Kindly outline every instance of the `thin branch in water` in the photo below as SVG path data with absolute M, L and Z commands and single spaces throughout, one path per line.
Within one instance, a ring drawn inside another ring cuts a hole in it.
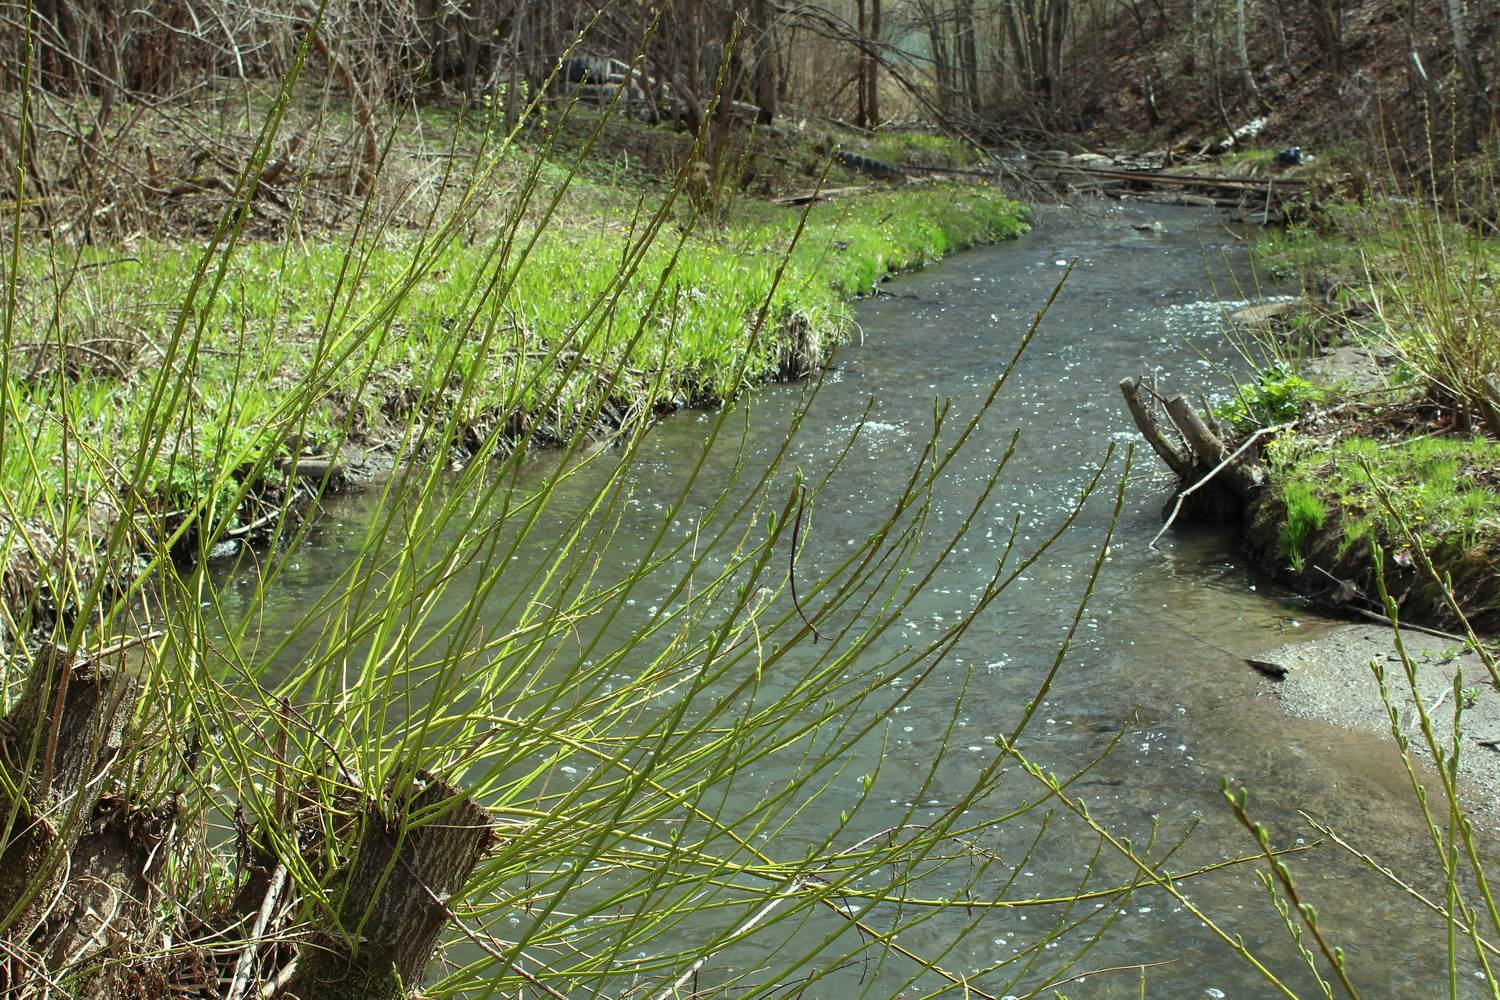
M 1242 455 L 1260 438 L 1271 433 L 1289 429 L 1295 425 L 1296 421 L 1262 428 L 1253 433 L 1213 469 L 1196 482 L 1178 494 L 1174 507 L 1166 521 L 1148 545 L 1149 549 L 1155 549 L 1162 536 L 1169 530 L 1180 512 L 1186 497 L 1208 483 L 1219 473 L 1232 464 Z
M 797 591 L 796 582 L 796 561 L 799 548 L 800 533 L 805 504 L 806 493 L 805 486 L 799 484 L 797 488 L 797 509 L 793 529 L 789 562 L 789 580 L 791 597 L 798 615 L 811 631 L 815 641 L 828 638 L 819 631 L 802 607 Z

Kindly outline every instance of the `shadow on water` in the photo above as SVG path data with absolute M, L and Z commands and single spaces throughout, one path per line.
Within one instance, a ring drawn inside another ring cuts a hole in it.
M 1113 442 L 1133 440 L 1116 385 L 1122 376 L 1145 372 L 1180 390 L 1226 388 L 1224 373 L 1240 363 L 1222 328 L 1222 303 L 1250 285 L 1242 249 L 1215 219 L 1197 211 L 1115 207 L 1101 220 L 1056 218 L 1021 240 L 966 253 L 888 284 L 858 311 L 863 340 L 839 353 L 793 447 L 791 464 L 815 478 L 838 456 L 869 406 L 852 454 L 820 494 L 809 517 L 799 573 L 813 578 L 884 521 L 890 498 L 930 434 L 935 399 L 953 398 L 957 412 L 972 412 L 1069 262 L 1076 268 L 997 406 L 983 418 L 980 442 L 957 460 L 930 521 L 938 536 L 956 529 L 1016 429 L 1021 443 L 979 526 L 873 656 L 931 638 L 979 593 L 1014 522 L 1023 546 L 1043 538 L 1065 515 Z M 1298 809 L 1326 821 L 1417 880 L 1433 867 L 1394 748 L 1368 737 L 1286 717 L 1243 656 L 1319 626 L 1294 604 L 1256 589 L 1221 532 L 1177 532 L 1149 551 L 1169 485 L 1148 451 L 1138 454 L 1122 517 L 1099 587 L 1062 672 L 1021 744 L 1044 767 L 1068 774 L 1092 760 L 1125 728 L 1119 746 L 1072 788 L 1109 827 L 1143 844 L 1156 824 L 1167 842 L 1198 826 L 1172 863 L 1188 870 L 1255 847 L 1224 806 L 1221 780 L 1250 788 L 1252 810 L 1284 844 L 1314 838 Z M 1013 725 L 1067 628 L 1110 518 L 1110 498 L 1099 494 L 1085 507 L 1076 526 L 962 637 L 937 676 L 892 711 L 885 742 L 865 751 L 910 771 L 927 800 L 912 804 L 897 795 L 865 819 L 877 830 L 965 790 L 997 753 L 991 738 Z M 1344 856 L 1323 847 L 1291 861 L 1325 926 L 1346 951 L 1355 977 L 1374 996 L 1429 996 L 1443 977 L 1441 926 Z M 1170 898 L 1142 891 L 1075 970 L 1165 961 L 1147 972 L 1148 996 L 1271 996 L 1266 983 Z M 651 433 L 631 474 L 629 505 L 607 558 L 626 566 L 680 486 L 673 474 L 695 459 L 712 415 L 692 412 L 666 420 Z M 982 968 L 1035 942 L 1056 913 L 951 908 L 902 935 L 902 943 L 953 968 Z M 1304 991 L 1315 991 L 1255 876 L 1242 867 L 1184 883 L 1188 895 Z M 984 844 L 1007 875 L 1019 864 L 1007 898 L 1065 892 L 1083 878 L 1093 843 L 1082 827 L 1059 820 L 1025 857 L 1039 814 L 1032 814 Z M 257 613 L 264 632 L 276 633 L 334 578 L 372 511 L 372 496 L 337 503 Z M 745 450 L 750 464 L 780 447 L 804 389 L 781 385 L 740 403 L 746 439 L 729 442 L 710 461 L 710 484 Z M 888 963 L 857 965 L 814 988 L 818 996 L 892 995 L 913 973 Z M 562 521 L 590 503 L 602 474 L 585 469 L 559 489 L 548 516 Z M 1071 997 L 1138 997 L 1139 981 L 1130 973 L 1087 977 L 1064 988 Z M 764 787 L 798 781 L 795 756 L 739 774 L 735 780 Z M 823 796 L 804 817 L 809 843 L 838 818 L 839 795 Z M 1036 786 L 1017 773 L 972 812 L 997 811 Z M 749 962 L 779 940 L 775 934 L 720 961 Z M 222 581 L 226 602 L 253 591 L 245 577 Z M 918 779 L 946 741 L 943 770 L 923 787 Z M 1102 884 L 1129 876 L 1118 860 L 1100 865 Z M 614 626 L 632 629 L 654 612 L 642 591 L 635 619 Z M 1098 927 L 1089 923 L 1057 945 L 1084 942 Z M 859 764 L 840 777 L 852 800 Z M 975 899 L 999 890 L 998 882 L 969 888 Z M 1035 974 L 1010 989 L 1019 995 L 1038 982 Z M 531 460 L 539 479 L 553 459 Z

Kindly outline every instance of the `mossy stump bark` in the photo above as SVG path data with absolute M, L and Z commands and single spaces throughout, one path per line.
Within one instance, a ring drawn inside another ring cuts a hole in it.
M 287 989 L 300 1000 L 400 1000 L 418 987 L 442 932 L 452 915 L 447 901 L 461 890 L 491 841 L 491 824 L 485 811 L 451 785 L 427 776 L 418 776 L 422 787 L 403 802 L 394 797 L 366 807 L 357 854 L 335 882 L 336 911 L 299 950 L 297 969 Z

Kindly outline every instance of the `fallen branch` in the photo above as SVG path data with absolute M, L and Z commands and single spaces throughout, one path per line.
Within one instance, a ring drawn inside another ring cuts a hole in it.
M 1048 161 L 1036 165 L 1045 170 L 1080 174 L 1109 179 L 1116 179 L 1146 184 L 1179 187 L 1224 187 L 1260 189 L 1264 186 L 1270 189 L 1285 189 L 1300 190 L 1309 186 L 1307 181 L 1294 178 L 1217 177 L 1208 175 L 1174 174 L 1152 171 L 1140 171 L 1089 166 L 1061 161 Z
M 1134 376 L 1121 380 L 1120 385 L 1126 404 L 1139 431 L 1160 458 L 1181 478 L 1189 477 L 1194 467 L 1193 459 L 1180 447 L 1169 440 L 1148 397 L 1149 391 L 1140 378 Z
M 1259 490 L 1263 476 L 1257 469 L 1234 465 L 1225 459 L 1228 449 L 1219 436 L 1195 410 L 1186 397 L 1180 395 L 1166 401 L 1165 408 L 1179 431 L 1188 442 L 1197 460 L 1197 466 L 1218 464 L 1215 470 L 1227 468 L 1230 488 L 1241 501 L 1246 501 Z
M 255 963 L 255 956 L 259 949 L 280 895 L 287 881 L 288 871 L 285 864 L 278 864 L 248 939 L 240 955 L 229 987 L 224 996 L 224 1000 L 240 1000 L 248 988 Z
M 1206 484 L 1245 453 L 1258 439 L 1270 433 L 1290 429 L 1296 422 L 1290 422 L 1259 429 L 1253 433 L 1230 454 L 1198 481 L 1178 493 L 1173 509 L 1160 530 L 1149 543 L 1148 548 L 1154 549 L 1159 541 L 1171 526 L 1180 512 L 1186 497 Z

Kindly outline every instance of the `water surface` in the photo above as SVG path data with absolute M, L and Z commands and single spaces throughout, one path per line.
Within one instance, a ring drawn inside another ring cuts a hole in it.
M 929 435 L 936 400 L 952 399 L 957 415 L 972 413 L 1069 263 L 1073 274 L 972 447 L 950 469 L 931 520 L 934 535 L 955 531 L 1017 428 L 1020 444 L 977 528 L 880 649 L 920 643 L 943 630 L 982 588 L 1017 517 L 1022 547 L 1043 538 L 1065 516 L 1111 445 L 1135 441 L 1116 386 L 1126 374 L 1154 374 L 1165 389 L 1221 391 L 1240 361 L 1221 321 L 1225 301 L 1250 295 L 1242 244 L 1214 216 L 1197 211 L 1115 207 L 1094 218 L 1053 215 L 1024 239 L 968 252 L 888 283 L 859 309 L 860 340 L 839 353 L 792 449 L 790 464 L 816 477 L 835 460 L 863 418 L 853 452 L 817 498 L 798 572 L 811 579 L 878 526 Z M 1312 836 L 1298 809 L 1331 823 L 1419 882 L 1431 868 L 1398 760 L 1390 747 L 1368 737 L 1286 717 L 1243 656 L 1319 627 L 1302 609 L 1255 584 L 1222 532 L 1177 532 L 1151 551 L 1169 484 L 1152 454 L 1138 452 L 1121 521 L 1079 636 L 1022 746 L 1047 767 L 1066 773 L 1094 759 L 1123 726 L 1128 731 L 1117 749 L 1073 788 L 1106 825 L 1141 844 L 1156 826 L 1168 840 L 1199 826 L 1173 862 L 1181 870 L 1255 847 L 1223 804 L 1222 781 L 1251 788 L 1253 809 L 1284 844 Z M 1110 521 L 1111 498 L 1100 494 L 1085 507 L 1076 526 L 966 633 L 935 676 L 891 713 L 886 741 L 868 752 L 919 775 L 952 724 L 961 744 L 925 792 L 933 809 L 966 788 L 997 753 L 990 736 L 1010 727 L 1054 658 Z M 1442 992 L 1442 944 L 1436 928 L 1409 902 L 1336 852 L 1321 850 L 1291 862 L 1368 996 L 1429 996 Z M 1073 971 L 1163 961 L 1145 974 L 1151 997 L 1256 997 L 1273 995 L 1266 982 L 1169 897 L 1144 891 Z M 607 559 L 623 571 L 654 531 L 717 415 L 690 411 L 655 427 L 633 472 L 629 507 Z M 1239 868 L 1184 884 L 1191 898 L 1308 996 L 1316 992 L 1255 876 Z M 983 967 L 1035 940 L 1044 914 L 954 909 L 902 936 L 903 944 L 956 970 Z M 368 495 L 337 505 L 262 610 L 268 632 L 294 617 L 336 574 L 375 501 Z M 804 389 L 785 385 L 761 390 L 741 406 L 747 438 L 731 435 L 710 460 L 704 493 L 738 459 L 752 467 L 781 446 Z M 1077 824 L 1059 821 L 1019 871 L 1008 897 L 1065 892 L 1083 876 L 1094 842 Z M 811 996 L 891 996 L 913 972 L 888 961 L 818 982 Z M 1074 997 L 1139 997 L 1137 974 L 1093 975 L 1064 987 Z M 559 524 L 592 500 L 601 473 L 585 470 L 559 491 L 551 517 Z M 840 798 L 831 794 L 800 818 L 809 841 L 837 820 Z M 796 756 L 750 772 L 741 779 L 768 787 L 797 781 Z M 1032 815 L 987 845 L 1016 859 L 1036 827 Z M 898 793 L 861 822 L 899 822 L 910 805 Z M 1017 984 L 986 980 L 983 988 L 1021 994 L 1043 981 L 1045 961 Z M 1017 779 L 972 809 L 1000 811 L 1028 782 Z M 754 962 L 753 946 L 720 961 Z M 958 691 L 968 691 L 957 721 L 952 719 Z M 1128 878 L 1118 860 L 1104 869 Z

